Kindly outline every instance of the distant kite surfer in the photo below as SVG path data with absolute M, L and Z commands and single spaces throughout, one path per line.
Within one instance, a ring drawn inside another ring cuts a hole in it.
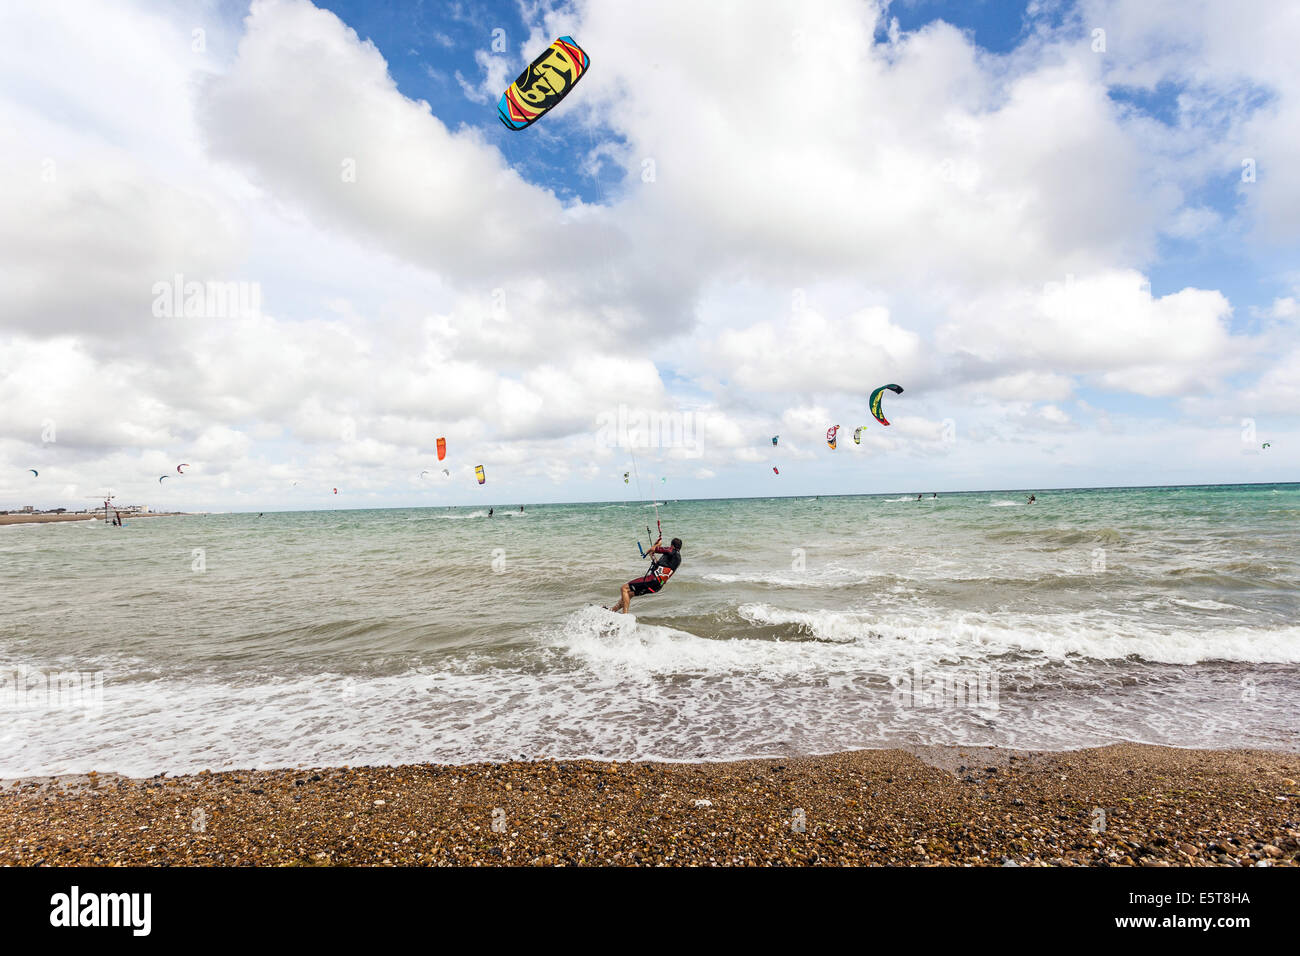
M 489 512 L 489 517 L 492 517 L 494 514 L 494 509 L 490 507 Z
M 1028 504 L 1032 504 L 1036 502 L 1036 496 L 1032 494 L 1028 497 L 1027 502 Z
M 633 596 L 658 593 L 681 564 L 681 550 L 683 546 L 681 539 L 673 537 L 668 548 L 663 547 L 657 542 L 646 554 L 657 556 L 644 576 L 630 581 L 622 586 L 620 601 L 609 609 L 619 613 L 627 613 Z

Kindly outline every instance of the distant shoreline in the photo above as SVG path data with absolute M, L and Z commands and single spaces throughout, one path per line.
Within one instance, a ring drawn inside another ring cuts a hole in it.
M 221 771 L 140 779 L 99 773 L 0 781 L 0 865 L 345 865 L 574 865 L 1235 866 L 1295 866 L 1299 860 L 1300 755 L 1243 750 L 1182 750 L 1134 743 L 1075 751 L 1036 752 L 984 747 L 935 746 L 721 763 L 626 763 L 577 760 Z
M 938 498 L 1001 494 L 1023 497 L 1033 494 L 1040 496 L 1064 493 L 1135 491 L 1179 491 L 1186 490 L 1288 488 L 1300 486 L 1300 481 L 1292 480 L 1177 484 L 1089 486 L 1067 487 L 1032 486 L 1021 488 L 953 489 L 929 488 L 925 491 L 853 492 L 809 492 L 782 494 L 773 493 L 714 497 L 669 497 L 658 505 L 663 508 L 668 504 L 860 499 L 914 498 L 921 493 L 926 501 L 936 494 Z M 425 510 L 448 510 L 489 507 L 516 508 L 521 504 L 529 508 L 619 505 L 649 507 L 651 498 L 609 498 L 611 499 L 531 501 L 513 499 L 502 505 L 484 501 L 464 502 L 427 502 L 341 507 L 339 501 L 327 506 L 286 509 L 274 506 L 256 511 L 212 511 L 164 513 L 157 516 L 223 515 L 233 517 L 256 515 L 285 515 Z M 86 515 L 28 517 L 26 521 L 85 520 Z M 0 524 L 25 522 L 6 521 L 16 515 L 0 516 Z M 132 517 L 154 516 L 147 512 Z
M 104 520 L 103 509 L 94 512 L 54 514 L 46 513 L 23 513 L 0 515 L 0 525 L 6 525 L 79 521 Z M 138 518 L 190 516 L 194 513 L 164 513 L 150 512 L 136 513 L 123 514 L 123 523 Z
M 960 490 L 928 488 L 924 491 L 854 492 L 810 492 L 782 494 L 776 493 L 713 497 L 666 497 L 666 502 L 659 502 L 660 508 L 667 504 L 737 502 L 790 501 L 851 498 L 874 499 L 901 497 L 912 499 L 919 493 L 927 500 L 935 493 L 941 501 L 946 496 L 954 497 L 999 494 L 1026 497 L 1031 494 L 1040 496 L 1061 493 L 1216 489 L 1300 487 L 1300 481 L 1292 480 L 1273 481 L 1211 483 L 1061 487 L 1033 486 L 1021 488 L 997 488 Z M 533 501 L 508 499 L 505 505 L 481 501 L 455 503 L 447 501 L 434 503 L 390 504 L 361 507 L 341 507 L 338 503 L 317 508 L 300 508 L 289 510 L 274 507 L 262 512 L 247 511 L 210 512 L 235 516 L 263 513 L 268 515 L 464 509 L 494 507 L 512 508 L 522 504 L 528 508 L 620 505 L 649 507 L 652 498 L 647 497 L 580 500 Z

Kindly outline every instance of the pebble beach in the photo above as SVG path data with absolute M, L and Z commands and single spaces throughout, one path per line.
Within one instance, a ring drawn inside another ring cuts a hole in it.
M 358 865 L 981 866 L 1295 866 L 1300 852 L 1300 755 L 1270 752 L 1189 750 L 1122 744 L 1062 753 L 954 747 L 859 751 L 820 756 L 718 763 L 634 763 L 555 761 L 232 771 L 141 779 L 103 773 L 0 782 L 0 865 L 354 866 Z

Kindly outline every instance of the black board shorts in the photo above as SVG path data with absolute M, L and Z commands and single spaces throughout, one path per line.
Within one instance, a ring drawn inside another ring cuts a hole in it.
M 637 596 L 656 593 L 662 588 L 663 583 L 656 575 L 646 575 L 644 577 L 632 580 L 627 583 L 632 595 Z

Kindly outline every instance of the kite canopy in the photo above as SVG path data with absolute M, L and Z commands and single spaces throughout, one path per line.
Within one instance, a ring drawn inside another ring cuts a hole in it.
M 160 483 L 165 479 L 171 476 L 167 475 L 164 475 L 159 477 L 158 481 Z
M 899 394 L 903 393 L 903 388 L 895 384 L 890 384 L 879 387 L 872 392 L 869 401 L 869 405 L 871 413 L 882 425 L 888 426 L 890 423 L 885 419 L 881 403 L 883 394 L 887 390 Z
M 333 488 L 333 494 L 337 495 L 338 494 L 338 490 L 335 486 L 335 488 Z
M 440 461 L 444 459 L 446 455 L 446 439 L 441 437 L 437 439 L 437 456 Z
M 590 58 L 570 36 L 561 36 L 533 61 L 503 93 L 498 104 L 499 117 L 504 125 L 515 131 L 527 128 L 560 102 L 573 88 L 589 67 Z
M 858 426 L 855 430 L 853 434 L 853 439 L 855 444 L 860 444 L 862 431 L 863 432 L 867 426 Z
M 830 448 L 833 450 L 837 447 L 837 433 L 840 426 L 834 425 L 827 430 L 826 436 L 826 440 Z
M 35 469 L 28 469 L 34 476 L 39 477 L 39 472 Z
M 477 481 L 481 486 L 486 481 L 484 465 L 475 466 L 475 473 Z
M 181 470 L 185 467 L 190 467 L 189 463 L 182 463 L 177 466 L 177 471 L 180 475 L 185 473 Z
M 420 478 L 422 478 L 429 474 L 430 473 L 426 470 L 420 473 Z
M 629 480 L 629 472 L 624 472 L 623 477 L 624 484 L 628 484 Z
M 772 470 L 773 470 L 774 474 L 779 475 L 779 470 L 778 468 L 774 466 Z
M 778 445 L 779 435 L 777 435 L 772 437 L 771 441 L 774 446 Z

